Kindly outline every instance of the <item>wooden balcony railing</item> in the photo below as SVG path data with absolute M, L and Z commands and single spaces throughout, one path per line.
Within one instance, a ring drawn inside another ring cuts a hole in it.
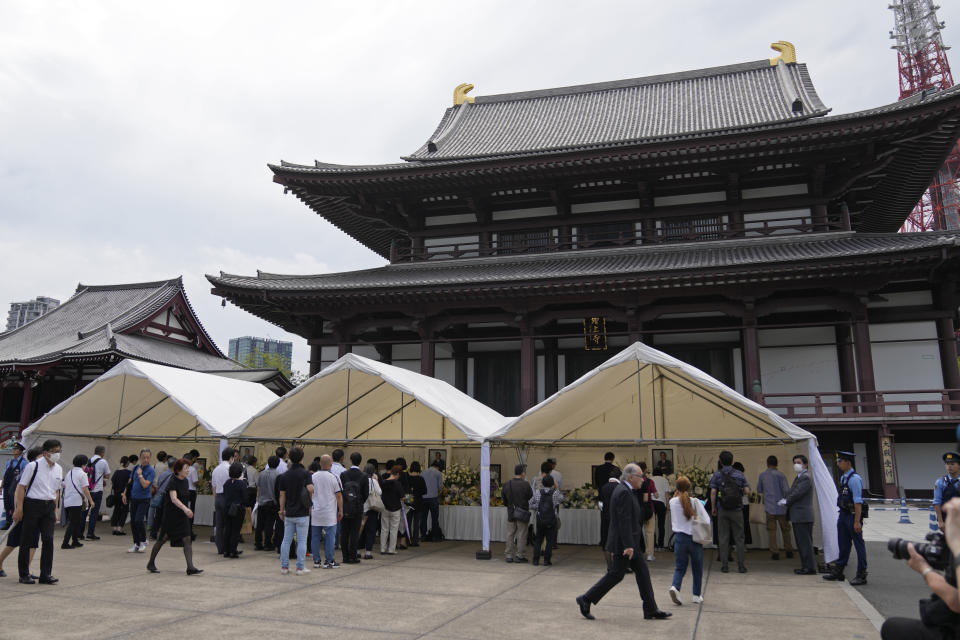
M 841 218 L 835 216 L 816 222 L 810 216 L 795 215 L 761 220 L 748 220 L 738 223 L 732 222 L 728 216 L 699 216 L 688 218 L 665 218 L 654 221 L 655 227 L 647 231 L 630 230 L 617 232 L 591 230 L 586 220 L 577 234 L 547 235 L 545 231 L 535 232 L 531 231 L 525 240 L 516 238 L 519 234 L 511 233 L 511 237 L 483 243 L 476 241 L 433 245 L 417 249 L 396 243 L 391 247 L 391 262 L 407 262 L 554 252 L 570 250 L 720 240 L 842 230 L 846 228 Z
M 868 392 L 770 393 L 760 395 L 759 402 L 776 413 L 791 421 L 885 417 L 906 419 L 917 418 L 960 417 L 960 389 L 935 389 L 933 390 L 878 391 Z

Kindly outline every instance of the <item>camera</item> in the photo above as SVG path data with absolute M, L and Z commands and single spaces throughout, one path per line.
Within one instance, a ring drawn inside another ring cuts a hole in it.
M 942 532 L 929 532 L 925 538 L 928 542 L 923 543 L 919 542 L 913 543 L 915 549 L 934 569 L 943 571 L 950 567 L 952 556 Z M 893 538 L 888 541 L 888 549 L 895 559 L 908 560 L 910 556 L 907 546 L 910 542 L 901 538 Z

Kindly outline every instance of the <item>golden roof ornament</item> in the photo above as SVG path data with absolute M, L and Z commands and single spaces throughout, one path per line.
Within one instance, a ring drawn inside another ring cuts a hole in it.
M 781 55 L 770 59 L 771 66 L 775 66 L 781 61 L 786 64 L 797 63 L 795 46 L 790 42 L 781 40 L 770 45 L 771 49 L 780 52 Z
M 474 98 L 466 95 L 469 92 L 474 89 L 474 85 L 469 83 L 461 83 L 454 90 L 454 106 L 462 105 L 465 101 L 470 103 L 474 103 Z

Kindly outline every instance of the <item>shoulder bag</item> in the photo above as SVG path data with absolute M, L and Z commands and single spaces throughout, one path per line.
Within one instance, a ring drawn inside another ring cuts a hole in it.
M 711 523 L 708 518 L 704 517 L 706 513 L 705 509 L 700 501 L 693 498 L 696 502 L 698 506 L 696 508 L 697 512 L 691 520 L 692 524 L 692 535 L 693 541 L 699 544 L 706 544 L 712 542 L 712 528 Z
M 385 507 L 382 500 L 382 490 L 376 480 L 370 479 L 371 486 L 368 498 L 369 505 L 369 509 L 381 513 L 385 511 Z

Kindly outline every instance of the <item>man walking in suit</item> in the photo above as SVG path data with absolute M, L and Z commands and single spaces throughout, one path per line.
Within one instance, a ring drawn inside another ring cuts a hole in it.
M 596 619 L 590 612 L 591 605 L 598 604 L 608 591 L 622 581 L 628 567 L 634 572 L 643 605 L 644 619 L 662 619 L 670 617 L 671 613 L 659 610 L 656 603 L 647 566 L 640 551 L 642 519 L 640 506 L 634 494 L 634 489 L 639 489 L 644 480 L 642 472 L 638 465 L 632 463 L 625 466 L 619 485 L 614 489 L 610 502 L 610 522 L 607 539 L 606 550 L 614 556 L 606 574 L 584 594 L 575 598 L 581 613 L 586 619 Z
M 808 470 L 808 459 L 802 453 L 793 457 L 794 466 L 797 476 L 785 498 L 781 499 L 778 504 L 787 507 L 787 517 L 792 524 L 797 548 L 801 561 L 801 568 L 793 571 L 799 575 L 815 575 L 816 571 L 812 537 L 814 519 L 813 498 L 813 486 Z

